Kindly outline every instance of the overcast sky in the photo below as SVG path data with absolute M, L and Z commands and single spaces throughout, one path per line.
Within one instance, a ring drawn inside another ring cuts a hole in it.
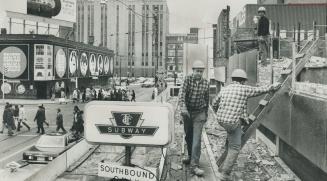
M 170 13 L 169 17 L 170 25 L 170 33 L 187 33 L 190 27 L 210 27 L 210 24 L 217 23 L 218 16 L 222 9 L 223 9 L 230 5 L 231 9 L 231 17 L 234 17 L 237 13 L 241 11 L 245 4 L 256 4 L 258 0 L 167 0 L 168 6 Z

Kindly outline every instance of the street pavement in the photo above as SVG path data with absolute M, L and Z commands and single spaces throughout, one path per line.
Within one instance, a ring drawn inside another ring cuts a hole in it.
M 6 100 L 4 101 L 13 104 L 23 104 L 26 112 L 27 124 L 32 128 L 28 132 L 27 128 L 23 127 L 20 132 L 15 131 L 14 136 L 12 137 L 7 136 L 7 129 L 5 129 L 4 133 L 0 135 L 0 168 L 10 161 L 15 161 L 10 158 L 21 158 L 21 154 L 15 157 L 15 153 L 18 153 L 32 145 L 35 144 L 39 137 L 39 134 L 36 133 L 37 129 L 36 121 L 34 123 L 34 118 L 38 108 L 38 104 L 43 104 L 45 108 L 46 116 L 46 120 L 50 125 L 48 128 L 45 124 L 44 127 L 46 132 L 51 132 L 56 130 L 56 118 L 57 108 L 60 108 L 62 112 L 64 120 L 64 127 L 67 131 L 71 128 L 73 120 L 73 108 L 76 104 L 82 111 L 87 103 L 74 103 L 70 101 L 66 104 L 61 104 L 57 101 L 45 100 L 36 100 L 14 99 Z M 151 99 L 152 88 L 142 88 L 138 85 L 129 86 L 129 90 L 134 90 L 136 94 L 136 101 L 150 101 Z M 0 111 L 2 114 L 4 107 L 3 103 L 0 107 Z

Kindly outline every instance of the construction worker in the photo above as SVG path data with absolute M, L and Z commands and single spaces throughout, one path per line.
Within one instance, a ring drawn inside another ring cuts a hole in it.
M 212 104 L 217 116 L 218 122 L 227 132 L 227 137 L 226 144 L 227 154 L 219 168 L 221 180 L 228 180 L 232 169 L 233 164 L 235 163 L 241 148 L 241 135 L 242 137 L 241 120 L 242 118 L 247 120 L 247 102 L 248 98 L 260 95 L 268 92 L 277 90 L 280 86 L 280 83 L 276 83 L 272 85 L 263 86 L 259 87 L 255 87 L 244 85 L 247 80 L 247 75 L 245 71 L 241 69 L 237 69 L 232 72 L 232 82 L 227 86 L 222 88 L 218 95 L 215 98 L 212 103 Z
M 191 173 L 201 177 L 204 173 L 203 170 L 199 168 L 199 161 L 201 153 L 201 135 L 203 127 L 207 119 L 207 114 L 209 103 L 209 82 L 203 77 L 203 73 L 205 69 L 205 66 L 203 62 L 198 60 L 193 63 L 193 74 L 185 77 L 184 82 L 181 89 L 179 97 L 179 104 L 184 125 L 185 138 L 187 145 L 188 156 L 181 161 L 185 164 L 191 164 Z
M 268 63 L 267 56 L 268 58 L 269 43 L 269 39 L 268 37 L 270 33 L 269 32 L 269 19 L 264 15 L 266 15 L 266 11 L 265 7 L 259 7 L 258 12 L 259 16 L 257 32 L 259 49 L 259 52 L 261 56 L 261 61 L 262 65 L 267 65 Z

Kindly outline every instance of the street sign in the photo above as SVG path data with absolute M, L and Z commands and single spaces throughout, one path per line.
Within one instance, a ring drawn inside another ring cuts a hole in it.
M 136 167 L 131 167 L 118 165 L 118 164 L 113 162 L 109 163 L 104 163 L 100 162 L 98 165 L 98 176 L 102 177 L 106 177 L 120 179 L 125 179 L 135 181 L 157 181 L 156 173 L 156 168 L 153 168 L 147 167 L 143 169 Z
M 89 103 L 85 107 L 85 137 L 88 142 L 95 144 L 112 144 L 117 145 L 156 146 L 164 146 L 170 143 L 173 137 L 174 132 L 173 121 L 173 109 L 171 104 L 165 103 L 143 102 L 122 102 L 100 101 L 94 101 Z

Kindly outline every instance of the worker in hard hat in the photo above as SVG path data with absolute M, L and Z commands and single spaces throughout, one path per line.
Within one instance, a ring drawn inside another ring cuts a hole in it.
M 201 177 L 205 172 L 199 168 L 199 161 L 201 153 L 201 136 L 203 127 L 207 119 L 207 115 L 209 104 L 209 82 L 203 77 L 203 73 L 205 69 L 205 64 L 200 60 L 198 60 L 193 63 L 193 73 L 190 75 L 185 77 L 184 82 L 180 90 L 179 99 L 179 104 L 184 125 L 185 138 L 187 145 L 188 156 L 181 161 L 185 164 L 191 164 L 191 173 Z
M 265 7 L 259 7 L 258 12 L 259 16 L 257 32 L 259 49 L 259 52 L 261 56 L 261 61 L 262 65 L 267 65 L 268 63 L 267 56 L 268 58 L 269 44 L 269 39 L 268 37 L 270 33 L 269 32 L 269 20 L 266 16 L 266 11 Z
M 280 83 L 276 83 L 271 85 L 256 87 L 245 85 L 245 83 L 247 80 L 247 75 L 245 71 L 241 69 L 235 69 L 232 73 L 232 82 L 227 86 L 222 88 L 221 90 L 212 102 L 212 106 L 216 113 L 218 122 L 227 132 L 227 137 L 225 149 L 228 151 L 227 156 L 224 158 L 222 163 L 219 168 L 221 180 L 228 180 L 234 163 L 235 163 L 241 148 L 241 138 L 242 134 L 241 123 L 241 118 L 246 119 L 247 117 L 247 102 L 248 98 L 260 95 L 268 92 L 277 90 L 280 86 Z

